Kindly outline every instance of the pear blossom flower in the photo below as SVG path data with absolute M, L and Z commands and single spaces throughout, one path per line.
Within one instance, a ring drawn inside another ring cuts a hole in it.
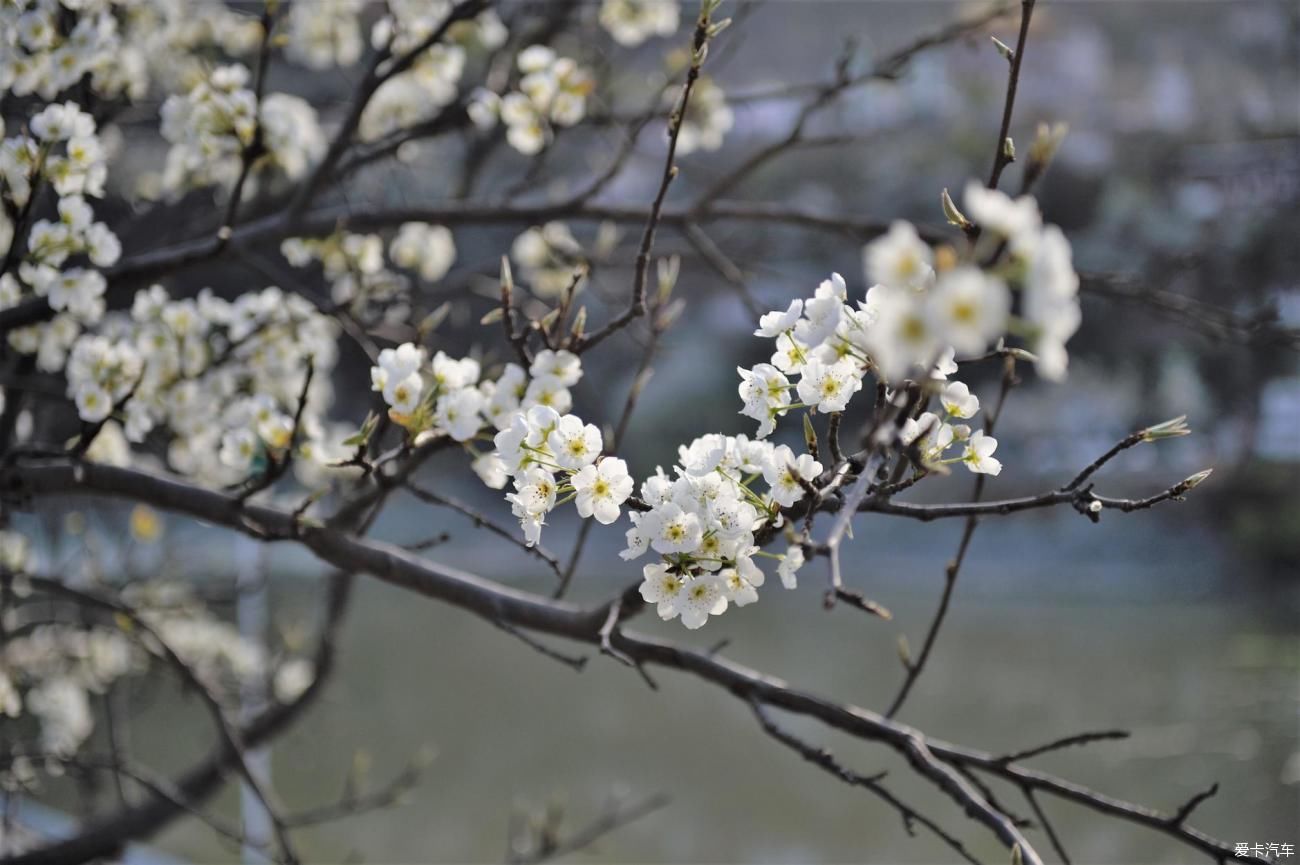
M 603 0 L 599 15 L 600 24 L 619 45 L 633 47 L 640 44 L 653 36 L 666 36 L 675 32 L 679 23 L 679 5 L 677 0 Z
M 102 421 L 109 416 L 113 408 L 113 400 L 107 391 L 100 386 L 91 384 L 80 389 L 76 393 L 75 400 L 79 416 L 83 420 L 89 423 L 96 423 Z
M 760 317 L 758 329 L 754 331 L 754 335 L 767 338 L 775 338 L 792 329 L 799 320 L 803 311 L 803 299 L 794 299 L 785 311 L 776 310 L 764 314 Z
M 484 400 L 482 393 L 471 387 L 465 387 L 442 395 L 437 400 L 434 418 L 436 424 L 447 432 L 450 437 L 457 441 L 464 442 L 474 437 L 482 426 L 482 419 L 480 413 Z
M 471 463 L 471 468 L 485 485 L 491 489 L 503 489 L 508 481 L 509 476 L 506 464 L 498 454 L 490 452 L 478 455 Z
M 690 552 L 697 547 L 703 534 L 698 515 L 692 512 L 685 511 L 676 503 L 668 502 L 644 514 L 641 519 L 640 528 L 649 539 L 651 547 L 657 552 L 664 554 Z
M 789 404 L 790 381 L 780 370 L 769 364 L 757 364 L 750 370 L 737 368 L 742 380 L 739 386 L 739 393 L 745 405 L 739 413 L 760 421 L 759 438 L 764 438 L 774 430 L 776 416 L 786 413 L 781 408 Z
M 899 441 L 906 446 L 914 445 L 921 455 L 923 460 L 930 461 L 938 460 L 955 439 L 956 434 L 954 426 L 944 422 L 934 412 L 924 412 L 917 419 L 907 418 L 899 432 Z
M 1010 292 L 1002 281 L 973 267 L 959 267 L 946 272 L 940 278 L 930 295 L 928 304 L 941 343 L 952 346 L 959 352 L 974 354 L 981 351 L 994 339 L 1005 332 L 1011 304 Z
M 444 226 L 415 222 L 402 224 L 389 247 L 389 258 L 399 267 L 417 271 L 426 282 L 435 282 L 445 276 L 455 261 L 456 251 L 451 231 Z
M 260 449 L 260 443 L 255 433 L 250 428 L 240 428 L 227 431 L 222 438 L 220 454 L 220 460 L 223 465 L 241 473 L 247 473 Z
M 551 377 L 565 387 L 571 387 L 577 384 L 582 376 L 581 360 L 578 356 L 566 350 L 555 351 L 548 349 L 543 349 L 536 354 L 528 372 L 535 378 Z
M 431 362 L 432 379 L 443 391 L 471 387 L 476 384 L 481 373 L 480 363 L 471 358 L 453 359 L 440 350 L 434 356 Z
M 418 372 L 413 372 L 404 378 L 391 381 L 384 389 L 383 395 L 386 402 L 396 411 L 401 414 L 408 415 L 415 411 L 419 404 L 423 389 L 423 380 Z
M 721 147 L 726 135 L 734 126 L 734 112 L 727 103 L 724 90 L 709 75 L 701 75 L 697 80 L 683 117 L 679 131 L 677 152 L 686 155 L 700 150 L 715 151 Z M 679 96 L 679 87 L 670 87 L 664 92 L 664 107 L 674 106 Z
M 512 505 L 512 512 L 519 520 L 528 546 L 534 546 L 540 541 L 541 529 L 545 522 L 545 517 L 555 505 L 557 488 L 554 476 L 549 472 L 540 468 L 533 468 L 516 478 L 515 483 L 517 491 L 505 497 Z
M 719 575 L 698 575 L 684 587 L 676 602 L 676 608 L 683 624 L 689 629 L 694 630 L 703 626 L 711 615 L 720 615 L 727 610 L 726 584 Z
M 979 398 L 970 392 L 969 387 L 964 383 L 957 380 L 948 384 L 941 393 L 940 400 L 942 405 L 949 415 L 964 419 L 973 417 L 979 410 Z
M 853 360 L 844 360 L 828 365 L 815 358 L 805 364 L 797 389 L 800 400 L 818 411 L 830 413 L 844 411 L 850 398 L 862 388 L 860 368 Z
M 1078 297 L 1079 279 L 1073 268 L 1070 244 L 1057 226 L 1046 226 L 1028 251 L 1029 262 L 1024 283 L 1024 316 L 1037 332 L 1033 350 L 1038 358 L 1036 367 L 1040 375 L 1050 380 L 1058 381 L 1064 378 L 1068 360 L 1065 344 L 1078 329 L 1081 319 Z
M 876 302 L 876 320 L 870 331 L 871 357 L 881 375 L 887 382 L 898 382 L 914 366 L 930 363 L 941 348 L 940 334 L 924 303 L 924 297 L 913 292 L 879 286 L 873 289 L 868 301 Z
M 840 324 L 846 291 L 845 282 L 838 273 L 834 273 L 831 277 L 820 284 L 813 298 L 806 301 L 803 307 L 804 317 L 795 324 L 795 336 L 800 343 L 812 347 L 819 346 L 833 335 Z
M 954 347 L 948 346 L 940 355 L 930 373 L 931 380 L 940 381 L 946 380 L 948 376 L 958 372 L 958 365 L 955 361 L 955 355 L 956 351 Z
M 580 516 L 593 517 L 602 524 L 607 525 L 614 523 L 619 517 L 619 507 L 632 493 L 634 482 L 628 473 L 626 463 L 619 458 L 604 458 L 596 465 L 587 465 L 572 476 L 571 482 L 576 493 L 576 507 Z
M 791 506 L 805 495 L 805 490 L 800 481 L 810 482 L 821 474 L 823 465 L 808 454 L 801 454 L 796 458 L 789 446 L 781 445 L 776 448 L 771 458 L 763 469 L 763 477 L 769 485 L 772 499 L 783 507 Z
M 683 594 L 685 583 L 682 578 L 671 570 L 670 566 L 662 563 L 646 564 L 643 569 L 643 582 L 638 591 L 647 603 L 656 605 L 658 615 L 665 621 L 674 618 L 678 615 L 678 604 Z
M 784 587 L 789 590 L 797 587 L 797 573 L 804 563 L 805 558 L 802 546 L 797 544 L 791 544 L 782 558 L 778 568 L 778 574 Z
M 533 378 L 526 389 L 521 405 L 530 408 L 540 406 L 551 410 L 556 413 L 567 412 L 572 406 L 572 396 L 568 388 L 563 385 L 561 380 L 553 376 L 548 375 Z
M 800 373 L 803 367 L 812 356 L 811 348 L 797 339 L 792 333 L 787 332 L 780 335 L 776 340 L 776 350 L 771 359 L 771 365 L 787 375 Z
M 863 252 L 864 268 L 868 284 L 881 284 L 892 288 L 919 291 L 928 287 L 934 276 L 932 251 L 919 237 L 914 227 L 906 221 L 894 221 L 887 233 L 866 245 Z
M 961 460 L 971 472 L 997 476 L 1001 470 L 1001 463 L 992 456 L 997 447 L 997 441 L 980 430 L 971 435 L 962 454 Z
M 1041 216 L 1035 200 L 1028 196 L 1012 199 L 1001 191 L 988 189 L 978 181 L 972 180 L 966 186 L 964 197 L 966 215 L 977 225 L 1015 244 L 1034 235 L 1041 227 Z
M 565 469 L 576 471 L 593 463 L 600 454 L 602 443 L 600 431 L 594 424 L 584 424 L 582 420 L 574 415 L 564 415 L 547 437 L 547 442 L 554 456 L 556 464 Z
M 405 343 L 394 349 L 382 349 L 377 358 L 378 365 L 371 368 L 372 390 L 383 392 L 387 390 L 390 382 L 394 383 L 407 378 L 418 370 L 424 364 L 424 351 L 411 343 Z
M 650 540 L 640 528 L 641 514 L 637 512 L 630 512 L 629 517 L 632 524 L 625 534 L 626 548 L 618 554 L 625 561 L 629 561 L 639 557 L 647 551 Z
M 723 569 L 717 575 L 723 582 L 723 591 L 725 599 L 739 607 L 744 607 L 758 600 L 757 588 L 761 586 L 765 580 L 765 574 L 747 557 L 740 557 L 735 567 Z

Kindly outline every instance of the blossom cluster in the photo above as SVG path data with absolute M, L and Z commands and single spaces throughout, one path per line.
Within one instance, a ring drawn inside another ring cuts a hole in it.
M 679 3 L 675 0 L 603 0 L 599 14 L 600 24 L 620 46 L 631 47 L 639 45 L 651 37 L 672 35 L 679 26 Z
M 383 239 L 379 235 L 337 232 L 324 238 L 289 238 L 281 243 L 281 253 L 292 267 L 303 268 L 317 262 L 321 265 L 325 279 L 330 283 L 330 299 L 359 320 L 368 323 L 399 323 L 410 319 L 409 278 L 385 266 Z M 401 267 L 415 266 L 422 270 L 436 272 L 454 256 L 454 249 L 432 243 L 426 248 L 412 248 L 408 243 L 411 236 L 426 233 L 422 228 L 404 228 L 390 248 L 391 262 Z
M 204 66 L 203 52 L 216 47 L 230 56 L 251 53 L 262 35 L 257 16 L 242 14 L 220 0 L 14 0 L 0 6 L 0 88 L 21 97 L 33 94 L 50 101 L 73 85 L 84 82 L 92 93 L 105 98 L 125 97 L 137 101 L 149 94 L 151 82 L 169 89 L 177 85 L 183 89 Z
M 311 3 L 295 3 L 290 5 L 287 20 L 287 36 L 286 55 L 293 61 L 311 69 L 322 70 L 337 66 L 349 67 L 360 59 L 364 46 L 359 17 L 365 5 L 365 0 L 317 0 Z
M 97 135 L 94 118 L 72 102 L 48 104 L 30 119 L 27 132 L 4 140 L 0 153 L 0 177 L 3 181 L 3 195 L 18 208 L 25 206 L 39 183 L 48 182 L 59 196 L 76 195 L 103 197 L 107 171 L 106 151 Z
M 1008 281 L 1022 291 L 1022 319 L 1037 360 L 1036 369 L 1047 379 L 1059 381 L 1065 377 L 1068 361 L 1066 344 L 1081 324 L 1081 311 L 1078 298 L 1079 278 L 1073 267 L 1071 246 L 1059 226 L 1044 224 L 1035 199 L 1027 196 L 1012 199 L 1000 192 L 971 183 L 967 188 L 965 202 L 970 219 L 986 231 L 975 253 L 987 252 L 990 247 L 1005 245 L 1008 261 L 1003 265 Z
M 292 267 L 301 268 L 318 261 L 331 288 L 331 300 L 363 322 L 400 324 L 410 318 L 409 292 L 410 279 L 385 265 L 383 238 L 376 234 L 360 234 L 340 231 L 323 238 L 289 238 L 281 243 L 281 253 Z M 445 226 L 409 221 L 401 225 L 388 247 L 388 261 L 398 268 L 417 273 L 422 280 L 433 284 L 444 277 L 455 261 L 456 250 L 452 234 Z
M 272 288 L 244 294 L 231 303 L 204 289 L 196 299 L 171 299 L 160 285 L 138 292 L 130 312 L 106 316 L 99 332 L 76 339 L 66 366 L 69 395 L 74 398 L 82 421 L 105 424 L 100 435 L 123 435 L 128 442 L 141 443 L 155 428 L 167 436 L 167 460 L 173 470 L 209 483 L 223 485 L 241 481 L 271 458 L 279 459 L 296 446 L 294 467 L 304 482 L 320 480 L 325 469 L 345 454 L 338 444 L 346 434 L 321 419 L 333 396 L 328 374 L 335 360 L 336 324 L 301 297 Z M 316 371 L 301 407 L 308 357 Z
M 968 230 L 978 232 L 978 240 L 963 263 L 948 249 L 933 252 L 907 223 L 895 223 L 887 234 L 864 248 L 864 264 L 870 288 L 863 306 L 865 328 L 850 327 L 840 342 L 869 354 L 876 368 L 891 381 L 920 365 L 929 364 L 936 352 L 949 347 L 963 357 L 977 354 L 1008 331 L 1026 334 L 1035 353 L 1040 374 L 1056 381 L 1064 376 L 1067 360 L 1065 344 L 1079 325 L 1078 284 L 1069 244 L 1058 227 L 1044 224 L 1035 200 L 1027 196 L 1015 199 L 972 181 L 965 190 L 966 214 L 955 214 Z M 1011 287 L 1021 291 L 1021 317 L 1012 316 Z
M 600 429 L 573 414 L 561 414 L 548 405 L 534 405 L 526 411 L 516 410 L 510 416 L 510 425 L 495 435 L 496 455 L 512 478 L 515 491 L 506 496 L 530 546 L 538 543 L 547 515 L 559 504 L 573 499 L 579 515 L 607 525 L 617 521 L 621 506 L 632 493 L 633 481 L 623 460 L 613 457 L 600 457 L 603 445 Z
M 456 99 L 467 61 L 467 52 L 472 46 L 492 51 L 504 44 L 508 34 L 496 13 L 488 9 L 472 20 L 461 21 L 451 28 L 446 39 L 421 52 L 408 69 L 385 80 L 371 97 L 361 117 L 360 134 L 363 140 L 372 141 L 430 119 Z M 372 30 L 371 41 L 376 50 L 385 46 L 398 56 L 425 43 L 451 12 L 452 3 L 441 0 L 403 0 L 388 4 L 391 14 L 380 19 Z M 338 18 L 345 12 L 336 6 L 331 12 Z M 314 18 L 319 14 L 313 5 L 308 13 Z
M 169 96 L 161 108 L 161 135 L 171 144 L 162 178 L 163 189 L 175 193 L 191 186 L 232 184 L 240 173 L 246 153 L 261 133 L 254 169 L 273 170 L 292 180 L 302 177 L 324 152 L 325 142 L 314 109 L 302 98 L 277 92 L 259 101 L 250 86 L 250 74 L 245 66 L 234 64 L 215 68 L 207 77 L 196 82 L 186 93 Z
M 778 574 L 786 588 L 795 588 L 797 571 L 803 562 L 802 547 L 793 544 L 784 556 L 761 551 L 755 535 L 783 524 L 782 510 L 795 505 L 807 495 L 806 488 L 821 475 L 824 466 L 809 454 L 796 454 L 788 446 L 737 436 L 707 435 L 679 448 L 679 461 L 670 477 L 660 469 L 641 484 L 640 494 L 647 511 L 630 514 L 633 525 L 628 531 L 623 559 L 636 559 L 651 549 L 660 560 L 644 566 L 640 593 L 647 602 L 655 604 L 661 619 L 679 618 L 688 629 L 700 628 L 711 615 L 721 615 L 731 603 L 742 607 L 757 600 L 757 589 L 765 583 L 765 575 L 754 559 L 764 556 L 778 561 Z
M 629 503 L 626 560 L 653 551 L 659 559 L 643 568 L 642 596 L 666 619 L 678 618 L 694 629 L 730 606 L 752 603 L 765 579 L 756 557 L 776 558 L 781 580 L 791 587 L 804 560 L 804 538 L 797 535 L 782 556 L 761 550 L 785 524 L 787 511 L 831 483 L 830 472 L 815 456 L 767 441 L 779 419 L 798 409 L 810 413 L 843 413 L 869 374 L 895 392 L 910 378 L 921 381 L 924 393 L 937 395 L 938 409 L 899 419 L 898 442 L 924 470 L 959 464 L 978 474 L 1000 474 L 996 439 L 968 423 L 980 413 L 980 401 L 965 382 L 948 378 L 959 370 L 955 358 L 975 356 L 1014 329 L 1011 286 L 1026 293 L 1025 308 L 1044 304 L 1037 294 L 1068 304 L 1075 294 L 1063 288 L 1073 278 L 1068 246 L 1058 247 L 1059 231 L 1042 225 L 1032 204 L 973 187 L 967 194 L 968 206 L 986 235 L 964 263 L 950 250 L 933 251 L 909 224 L 900 222 L 864 249 L 864 266 L 873 286 L 852 306 L 846 282 L 838 273 L 823 281 L 813 295 L 761 316 L 755 335 L 774 341 L 770 362 L 739 370 L 742 413 L 760 422 L 757 439 L 709 434 L 679 449 L 679 462 L 668 475 L 661 469 L 641 484 L 638 499 L 624 461 L 602 454 L 600 430 L 569 413 L 570 401 L 523 400 L 505 427 L 498 416 L 495 456 L 515 483 L 507 497 L 530 545 L 538 542 L 547 514 L 562 502 L 576 498 L 580 515 L 612 524 Z M 563 226 L 548 226 L 523 235 L 514 245 L 536 262 L 549 252 L 546 233 L 566 238 Z M 405 394 L 388 379 L 392 406 L 400 399 L 413 408 L 424 393 L 424 376 L 413 377 Z M 520 397 L 533 388 L 523 370 L 514 366 L 508 378 Z M 1053 259 L 1049 264 L 1017 261 L 1031 252 Z M 474 434 L 469 422 L 455 438 L 466 440 Z M 1030 324 L 1045 321 L 1026 311 Z M 1000 259 L 1009 249 L 1010 265 Z
M 12 256 L 18 267 L 0 276 L 0 308 L 8 308 L 33 297 L 44 298 L 56 314 L 48 324 L 13 330 L 8 337 L 9 345 L 21 354 L 35 354 L 38 368 L 49 373 L 61 370 L 69 348 L 85 326 L 95 325 L 104 314 L 105 278 L 96 268 L 114 265 L 122 251 L 114 231 L 96 218 L 88 197 L 102 197 L 107 172 L 105 155 L 92 117 L 70 102 L 47 105 L 29 120 L 27 132 L 5 139 L 0 146 L 0 194 L 6 206 L 0 208 L 0 255 L 12 255 L 13 229 L 4 213 L 11 207 L 20 212 L 43 185 L 53 190 L 55 198 L 53 218 L 37 218 L 31 225 L 21 255 Z
M 1015 327 L 1009 282 L 1022 290 L 1025 329 L 1031 331 L 1041 373 L 1052 379 L 1064 374 L 1065 341 L 1078 326 L 1077 278 L 1071 265 L 1069 245 L 1055 226 L 1044 227 L 1032 198 L 1013 199 L 972 183 L 965 200 L 975 222 L 984 232 L 968 263 L 959 261 L 949 249 L 937 255 L 907 222 L 898 222 L 864 249 L 865 270 L 871 286 L 856 305 L 849 305 L 846 282 L 837 273 L 822 283 L 812 297 L 792 301 L 786 309 L 763 314 L 755 334 L 776 341 L 770 362 L 739 370 L 742 413 L 759 421 L 759 437 L 770 435 L 778 419 L 797 407 L 828 413 L 843 412 L 869 372 L 893 386 L 909 376 L 943 380 L 957 368 L 953 358 L 976 356 Z M 997 443 L 977 434 L 968 445 L 984 455 L 964 461 L 975 471 L 997 463 L 988 458 Z M 1012 260 L 986 269 L 978 264 L 1006 247 Z M 947 428 L 935 422 L 933 434 L 944 435 Z
M 515 88 L 503 97 L 490 90 L 481 89 L 476 92 L 469 108 L 472 120 L 480 129 L 490 129 L 499 118 L 506 126 L 506 138 L 511 147 L 523 154 L 532 155 L 541 151 L 554 137 L 554 127 L 569 127 L 580 123 L 586 115 L 587 98 L 594 88 L 594 78 L 572 58 L 558 56 L 552 48 L 544 45 L 533 45 L 520 52 L 515 60 L 521 75 Z
M 968 424 L 954 422 L 973 418 L 980 410 L 979 400 L 962 381 L 951 381 L 939 393 L 943 413 L 923 412 L 916 418 L 906 418 L 898 436 L 903 445 L 914 448 L 923 466 L 940 466 L 959 462 L 975 473 L 997 475 L 1001 473 L 1001 463 L 992 456 L 997 447 L 997 441 L 982 430 L 973 432 Z M 950 458 L 945 456 L 950 447 L 955 445 L 962 447 L 960 455 Z
M 121 632 L 115 629 L 46 623 L 7 640 L 0 654 L 0 716 L 18 719 L 26 708 L 39 722 L 42 748 L 52 754 L 65 756 L 74 753 L 91 734 L 94 724 L 88 695 L 102 693 L 119 678 L 140 668 L 141 662 L 138 651 Z
M 573 402 L 569 388 L 579 381 L 583 373 L 578 357 L 568 351 L 539 351 L 527 370 L 514 363 L 506 364 L 496 379 L 482 379 L 480 363 L 472 358 L 455 359 L 440 351 L 430 359 L 423 348 L 410 343 L 380 352 L 377 365 L 371 368 L 372 388 L 383 396 L 391 418 L 417 442 L 442 435 L 463 444 L 473 457 L 472 466 L 487 486 L 501 490 L 512 476 L 518 484 L 525 470 L 544 465 L 539 461 L 548 451 L 547 437 L 559 427 L 560 415 L 567 413 Z M 581 435 L 575 435 L 564 458 L 547 466 L 574 464 L 572 470 L 578 471 L 576 447 L 593 445 L 587 433 L 595 433 L 594 445 L 581 453 L 593 463 L 600 452 L 600 431 L 565 414 L 564 431 L 577 422 Z M 478 451 L 473 444 L 491 430 L 501 431 L 494 451 Z M 530 540 L 535 544 L 544 515 L 525 524 L 536 525 Z M 515 435 L 519 440 L 503 451 L 500 444 L 511 441 Z M 531 419 L 543 425 L 528 428 Z
M 560 298 L 574 281 L 575 270 L 585 261 L 583 249 L 566 224 L 559 221 L 551 221 L 539 226 L 532 226 L 516 237 L 511 247 L 511 258 L 518 267 L 519 275 L 535 295 L 542 298 Z
M 35 626 L 9 638 L 0 650 L 0 729 L 29 715 L 38 723 L 40 750 L 52 757 L 70 757 L 91 737 L 95 722 L 91 700 L 122 678 L 145 672 L 152 658 L 176 657 L 216 700 L 232 701 L 244 686 L 270 679 L 277 684 L 276 697 L 282 700 L 293 699 L 303 687 L 291 680 L 303 677 L 302 658 L 274 663 L 263 646 L 244 637 L 230 624 L 214 617 L 180 584 L 156 580 L 132 584 L 121 595 L 143 627 L 54 622 Z M 11 578 L 20 602 L 30 596 L 30 585 L 20 572 Z M 308 684 L 313 672 L 306 670 Z

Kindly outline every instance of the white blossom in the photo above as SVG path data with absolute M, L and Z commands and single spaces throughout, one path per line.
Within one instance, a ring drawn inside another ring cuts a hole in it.
M 961 460 L 971 472 L 998 476 L 1001 470 L 1001 463 L 992 456 L 997 447 L 997 440 L 985 435 L 982 430 L 974 433 L 969 439 L 962 455 Z
M 970 392 L 969 387 L 963 382 L 955 381 L 948 384 L 941 393 L 940 400 L 945 410 L 952 416 L 965 419 L 973 417 L 979 410 L 980 403 L 978 397 Z
M 619 458 L 604 458 L 596 465 L 587 465 L 573 475 L 571 482 L 576 493 L 576 506 L 579 514 L 584 517 L 593 517 L 605 526 L 613 523 L 619 518 L 619 507 L 631 495 L 634 484 L 628 473 L 626 463 Z
M 668 36 L 676 31 L 679 21 L 679 5 L 677 0 L 603 0 L 599 15 L 600 23 L 621 46 L 635 46 L 654 36 Z
M 868 244 L 864 249 L 864 270 L 869 284 L 881 284 L 895 289 L 923 290 L 931 284 L 934 276 L 932 251 L 919 237 L 914 227 L 906 221 L 894 221 L 887 233 Z

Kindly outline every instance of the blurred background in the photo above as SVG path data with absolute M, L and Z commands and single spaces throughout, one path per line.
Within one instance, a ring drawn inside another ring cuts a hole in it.
M 1024 147 L 1039 122 L 1068 122 L 1071 131 L 1037 193 L 1046 219 L 1065 228 L 1088 290 L 1067 384 L 1052 386 L 1026 371 L 998 426 L 1003 473 L 988 485 L 994 499 L 1057 487 L 1129 431 L 1185 413 L 1195 435 L 1126 452 L 1099 476 L 1101 494 L 1150 495 L 1207 466 L 1216 472 L 1188 501 L 1091 523 L 1068 508 L 985 521 L 974 538 L 947 625 L 901 719 L 939 738 L 1001 753 L 1090 729 L 1127 728 L 1133 737 L 1043 758 L 1040 766 L 1105 793 L 1169 810 L 1217 780 L 1222 789 L 1199 809 L 1194 824 L 1227 841 L 1300 843 L 1300 368 L 1294 329 L 1300 326 L 1300 10 L 1293 2 L 1044 2 L 1035 13 L 1011 135 Z M 910 839 L 894 811 L 775 747 L 736 699 L 666 672 L 656 694 L 625 668 L 598 657 L 577 674 L 475 619 L 363 579 L 341 642 L 340 666 L 323 699 L 270 753 L 277 789 L 300 807 L 333 799 L 359 753 L 376 781 L 397 773 L 425 743 L 439 754 L 405 805 L 306 832 L 302 854 L 327 861 L 501 861 L 512 814 L 551 805 L 576 824 L 598 813 L 611 795 L 668 795 L 668 806 L 606 838 L 577 861 L 942 862 L 952 853 L 923 834 Z M 988 175 L 1007 72 L 986 34 L 1014 44 L 1014 14 L 978 35 L 914 57 L 899 79 L 850 90 L 815 118 L 811 135 L 853 134 L 852 143 L 786 152 L 727 195 L 835 214 L 943 226 L 938 193 Z M 959 521 L 927 525 L 875 515 L 858 521 L 845 580 L 894 611 L 890 623 L 821 608 L 821 569 L 809 568 L 798 592 L 776 593 L 691 637 L 702 646 L 730 637 L 729 655 L 808 689 L 881 710 L 901 683 L 898 636 L 920 644 L 961 529 Z M 859 69 L 974 9 L 966 3 L 784 1 L 735 4 L 736 24 L 716 43 L 707 71 L 730 97 L 736 120 L 722 151 L 685 156 L 669 202 L 684 204 L 751 153 L 790 131 L 802 99 L 745 99 L 798 82 L 826 82 L 850 39 Z M 753 432 L 737 411 L 735 367 L 765 360 L 742 291 L 721 278 L 680 235 L 663 231 L 656 252 L 680 252 L 686 312 L 664 337 L 622 453 L 638 476 L 674 462 L 677 445 L 705 432 Z M 744 291 L 765 310 L 806 295 L 832 270 L 862 292 L 861 242 L 833 233 L 751 222 L 711 222 L 708 235 L 744 272 Z M 311 628 L 320 592 L 318 567 L 290 549 L 253 553 L 229 537 L 171 520 L 151 555 L 159 573 L 204 574 L 220 585 L 253 567 L 272 576 L 271 622 L 285 634 Z M 425 310 L 455 300 L 432 345 L 507 360 L 496 329 L 477 326 L 495 291 L 495 263 L 524 226 L 456 227 L 457 266 L 420 299 Z M 376 527 L 378 537 L 410 543 L 447 530 L 453 537 L 429 555 L 512 585 L 547 592 L 553 579 L 538 562 L 459 517 L 397 499 Z M 1046 808 L 1077 862 L 1184 862 L 1189 854 L 1168 839 L 1047 799 Z M 404 164 L 375 165 L 349 189 L 347 201 L 418 207 L 446 199 L 464 144 L 439 140 Z M 589 25 L 563 37 L 559 45 L 600 65 L 608 114 L 638 107 L 675 36 L 626 53 Z M 890 786 L 995 861 L 1003 854 L 884 750 L 796 727 L 862 772 L 891 769 Z M 616 421 L 641 354 L 635 332 L 592 353 L 575 407 L 596 423 Z M 142 702 L 133 735 L 166 765 L 191 760 L 202 709 L 163 694 Z M 595 260 L 586 295 L 594 321 L 625 303 L 637 225 L 611 246 L 608 227 L 573 222 L 578 241 L 608 252 Z M 640 568 L 619 561 L 623 530 L 595 531 L 576 572 L 574 598 L 604 598 L 635 579 Z M 598 124 L 573 136 L 530 181 L 525 200 L 542 201 L 621 139 Z M 605 201 L 645 206 L 662 171 L 663 135 L 647 132 Z M 508 509 L 452 456 L 425 469 L 427 482 L 509 522 Z M 192 861 L 228 861 L 232 851 L 196 821 L 178 822 L 156 843 L 165 854 Z M 324 111 L 347 93 L 351 73 L 285 74 L 274 86 L 304 94 Z M 966 475 L 928 482 L 910 494 L 917 501 L 956 501 L 970 495 Z M 512 187 L 527 170 L 518 155 L 505 154 L 484 173 L 484 192 Z M 340 394 L 366 387 L 361 355 L 339 365 Z M 546 529 L 545 544 L 565 556 L 576 526 L 561 517 Z M 129 252 L 148 237 L 158 217 L 143 211 L 122 236 Z M 83 531 L 120 538 L 123 515 L 98 511 Z M 996 393 L 996 368 L 962 373 L 986 401 Z M 215 267 L 195 279 L 232 292 L 248 286 Z M 340 401 L 339 413 L 358 423 L 368 406 Z M 74 792 L 56 788 L 51 803 L 75 810 Z M 229 789 L 219 809 L 235 814 L 238 791 Z M 635 626 L 659 634 L 662 625 L 643 616 Z M 153 159 L 146 142 L 124 158 Z

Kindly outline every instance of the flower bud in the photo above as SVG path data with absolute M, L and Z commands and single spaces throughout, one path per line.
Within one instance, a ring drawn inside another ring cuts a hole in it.
M 970 221 L 959 209 L 955 204 L 949 193 L 948 189 L 944 188 L 941 194 L 941 202 L 944 215 L 948 222 L 964 231 L 974 227 Z
M 1182 415 L 1162 423 L 1151 426 L 1141 431 L 1139 435 L 1144 442 L 1152 442 L 1167 438 L 1174 438 L 1189 435 L 1191 431 L 1186 424 L 1186 415 Z

